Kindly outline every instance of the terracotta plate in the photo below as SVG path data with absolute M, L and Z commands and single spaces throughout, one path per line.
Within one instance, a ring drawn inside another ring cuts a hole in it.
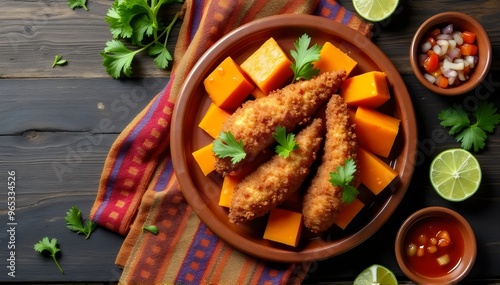
M 171 150 L 175 172 L 187 201 L 203 222 L 217 235 L 235 248 L 252 255 L 268 260 L 288 262 L 297 262 L 327 258 L 346 252 L 361 243 L 377 231 L 389 218 L 404 196 L 413 173 L 417 144 L 417 130 L 414 112 L 409 94 L 399 73 L 388 58 L 367 38 L 345 26 L 324 18 L 306 15 L 280 15 L 257 20 L 235 30 L 213 45 L 199 60 L 186 79 L 175 109 L 171 137 Z M 314 43 L 322 44 L 329 41 L 347 53 L 358 62 L 358 66 L 350 76 L 372 70 L 386 71 L 392 98 L 390 102 L 381 107 L 381 110 L 401 119 L 400 131 L 394 153 L 387 162 L 399 173 L 398 182 L 377 196 L 370 195 L 369 191 L 361 188 L 360 198 L 367 205 L 344 231 L 334 227 L 320 237 L 304 231 L 298 247 L 292 247 L 262 239 L 267 217 L 263 217 L 243 225 L 236 225 L 229 222 L 227 217 L 228 209 L 218 206 L 222 177 L 214 173 L 204 176 L 192 156 L 192 152 L 212 142 L 212 138 L 197 126 L 211 102 L 204 89 L 202 81 L 218 64 L 228 56 L 240 63 L 269 38 L 273 36 L 286 52 L 294 49 L 293 44 L 304 33 L 308 34 Z

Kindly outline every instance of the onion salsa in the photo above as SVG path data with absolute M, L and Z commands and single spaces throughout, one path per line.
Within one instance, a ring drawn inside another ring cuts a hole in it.
M 445 88 L 458 85 L 462 82 L 468 80 L 470 72 L 473 70 L 478 61 L 478 48 L 476 43 L 475 34 L 469 31 L 462 31 L 454 30 L 453 24 L 447 24 L 443 29 L 437 28 L 430 31 L 426 36 L 420 46 L 420 53 L 418 59 L 419 64 L 422 69 L 425 78 L 430 82 L 441 88 Z
M 405 252 L 404 257 L 407 264 L 417 272 L 425 276 L 434 278 L 446 275 L 455 269 L 461 261 L 464 253 L 464 240 L 461 232 L 454 219 L 445 217 L 427 217 L 416 222 L 409 230 L 404 239 Z

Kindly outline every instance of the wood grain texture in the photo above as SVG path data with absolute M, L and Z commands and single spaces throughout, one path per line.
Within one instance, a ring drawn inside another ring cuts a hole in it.
M 104 229 L 98 229 L 89 240 L 68 230 L 64 222 L 64 215 L 71 206 L 77 205 L 86 216 L 94 200 L 105 158 L 113 142 L 121 131 L 168 82 L 169 71 L 157 70 L 148 56 L 140 56 L 134 67 L 134 79 L 112 80 L 102 66 L 100 52 L 111 37 L 104 17 L 112 1 L 108 0 L 87 0 L 90 11 L 80 9 L 70 10 L 65 0 L 2 0 L 0 4 L 0 184 L 5 185 L 8 170 L 16 170 L 16 263 L 16 279 L 7 276 L 5 268 L 0 274 L 0 282 L 70 283 L 81 282 L 117 283 L 121 273 L 114 260 L 124 238 Z M 497 1 L 399 0 L 402 4 L 393 17 L 375 25 L 373 41 L 385 52 L 402 74 L 412 99 L 419 127 L 417 164 L 411 185 L 401 205 L 387 223 L 378 232 L 352 251 L 334 258 L 314 262 L 304 284 L 334 283 L 349 284 L 362 269 L 374 263 L 383 264 L 395 272 L 402 284 L 410 284 L 396 263 L 393 248 L 394 236 L 403 220 L 411 213 L 424 206 L 441 205 L 458 210 L 468 219 L 475 231 L 478 244 L 478 259 L 465 284 L 484 284 L 500 280 L 500 229 L 497 217 L 500 216 L 500 133 L 497 129 L 489 136 L 486 149 L 477 154 L 483 173 L 483 182 L 479 191 L 467 202 L 450 204 L 437 196 L 429 183 L 428 170 L 432 158 L 443 149 L 460 146 L 439 124 L 437 113 L 444 108 L 457 104 L 471 108 L 481 100 L 487 100 L 500 106 L 500 60 L 496 55 L 500 53 L 500 14 Z M 412 36 L 419 24 L 432 15 L 449 10 L 463 11 L 473 16 L 484 25 L 490 37 L 494 54 L 491 71 L 481 86 L 465 95 L 454 98 L 440 97 L 425 90 L 411 73 L 408 52 Z M 62 253 L 59 260 L 66 274 L 60 274 L 51 259 L 33 251 L 33 245 L 44 236 L 59 238 Z M 9 237 L 5 229 L 7 211 L 5 202 L 0 208 L 3 226 L 0 235 L 0 265 L 4 266 L 8 254 L 7 245 Z M 55 54 L 62 54 L 69 62 L 66 66 L 51 68 Z M 173 32 L 169 48 L 172 52 L 180 23 Z M 168 17 L 181 7 L 175 3 L 175 9 L 162 11 Z M 7 191 L 5 187 L 0 191 L 0 201 L 6 201 Z M 352 1 L 338 1 L 353 12 Z

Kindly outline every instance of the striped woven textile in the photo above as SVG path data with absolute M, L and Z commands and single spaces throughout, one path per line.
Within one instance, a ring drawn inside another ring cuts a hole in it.
M 220 38 L 235 28 L 253 20 L 271 15 L 296 13 L 311 14 L 329 18 L 347 25 L 367 36 L 371 36 L 372 25 L 365 22 L 333 0 L 187 0 L 183 5 L 182 24 L 175 50 L 171 77 L 167 85 L 133 120 L 122 132 L 112 146 L 105 162 L 96 199 L 90 214 L 92 220 L 110 230 L 126 236 L 115 263 L 124 268 L 120 284 L 286 284 L 301 283 L 311 264 L 307 262 L 299 264 L 285 264 L 266 262 L 244 254 L 230 247 L 211 232 L 199 219 L 187 204 L 174 174 L 169 148 L 171 116 L 184 78 L 201 55 Z M 156 236 L 142 230 L 143 225 L 157 225 L 159 232 Z

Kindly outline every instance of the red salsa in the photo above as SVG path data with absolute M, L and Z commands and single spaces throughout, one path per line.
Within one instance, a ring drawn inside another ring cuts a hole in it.
M 439 218 L 433 217 L 431 218 L 424 218 L 416 222 L 410 229 L 406 235 L 404 242 L 406 263 L 416 271 L 425 276 L 432 277 L 439 277 L 447 274 L 456 268 L 461 261 L 464 251 L 464 243 L 461 231 L 452 218 Z

